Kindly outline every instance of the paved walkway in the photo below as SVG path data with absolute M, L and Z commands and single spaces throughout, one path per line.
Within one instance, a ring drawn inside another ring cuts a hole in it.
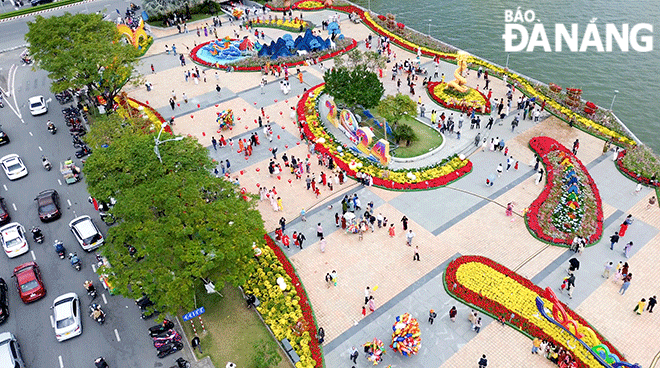
M 262 95 L 259 73 L 227 73 L 199 67 L 206 74 L 206 82 L 184 81 L 183 72 L 195 67 L 190 62 L 183 68 L 175 56 L 164 54 L 165 45 L 175 43 L 180 51 L 206 40 L 193 33 L 177 34 L 171 30 L 157 30 L 158 37 L 139 68 L 155 88 L 149 93 L 142 87 L 131 90 L 129 95 L 148 102 L 166 117 L 175 116 L 175 133 L 194 135 L 216 161 L 231 161 L 231 178 L 255 194 L 260 186 L 276 189 L 284 204 L 284 211 L 275 213 L 267 201 L 257 203 L 268 231 L 273 231 L 282 216 L 287 220 L 287 233 L 302 232 L 308 237 L 302 249 L 286 249 L 305 285 L 320 325 L 326 330 L 325 357 L 329 367 L 348 366 L 348 350 L 376 337 L 389 344 L 394 316 L 408 311 L 420 320 L 423 345 L 419 355 L 407 358 L 388 352 L 383 363 L 409 367 L 474 367 L 482 353 L 487 355 L 493 367 L 551 366 L 543 359 L 529 353 L 531 342 L 515 330 L 487 321 L 479 334 L 470 330 L 466 317 L 470 309 L 446 295 L 440 279 L 447 262 L 459 255 L 476 254 L 486 256 L 526 276 L 542 287 L 560 285 L 568 259 L 574 255 L 565 249 L 541 243 L 531 236 L 519 214 L 544 189 L 535 183 L 530 164 L 534 154 L 527 148 L 530 137 L 547 134 L 569 147 L 576 138 L 581 141 L 579 156 L 596 182 L 602 198 L 605 222 L 603 239 L 579 256 L 581 263 L 573 299 L 559 297 L 591 323 L 631 361 L 647 366 L 657 352 L 660 333 L 653 314 L 636 315 L 631 311 L 638 300 L 658 293 L 656 270 L 660 260 L 660 208 L 645 208 L 652 191 L 646 188 L 634 194 L 635 184 L 618 173 L 608 154 L 602 155 L 603 142 L 550 117 L 536 123 L 526 119 L 512 132 L 510 122 L 517 111 L 490 129 L 473 130 L 466 123 L 460 140 L 447 135 L 443 155 L 467 151 L 474 165 L 473 173 L 446 187 L 424 192 L 394 192 L 360 185 L 351 180 L 332 189 L 323 187 L 318 198 L 288 172 L 269 177 L 267 163 L 273 158 L 272 149 L 277 148 L 277 161 L 285 151 L 289 158 L 310 159 L 311 173 L 318 178 L 321 172 L 334 175 L 320 165 L 301 140 L 289 113 L 304 89 L 322 82 L 321 66 L 303 67 L 304 83 L 291 79 L 292 93 L 284 96 L 278 88 L 278 80 L 270 75 Z M 390 238 L 385 228 L 366 233 L 363 241 L 335 226 L 334 213 L 341 213 L 340 199 L 346 194 L 358 194 L 363 206 L 373 201 L 376 214 L 381 213 L 396 225 L 396 237 Z M 604 262 L 624 260 L 621 247 L 631 239 L 635 245 L 629 261 L 634 278 L 628 293 L 617 295 L 619 285 L 600 277 Z M 468 150 L 478 132 L 488 141 L 503 138 L 518 165 L 496 179 L 493 187 L 485 186 L 485 178 L 494 173 L 498 163 L 507 164 L 504 154 L 481 148 Z M 247 160 L 235 147 L 210 148 L 211 136 L 240 139 L 259 132 L 261 143 Z M 607 240 L 629 212 L 637 219 L 614 251 L 610 251 Z M 411 220 L 409 226 L 416 234 L 413 244 L 420 247 L 421 262 L 412 261 L 413 250 L 406 246 L 400 220 L 404 214 Z M 233 129 L 217 133 L 216 113 L 231 108 L 237 120 Z M 364 26 L 350 23 L 342 13 L 342 32 L 362 42 L 370 32 Z M 371 286 L 377 310 L 363 318 L 361 311 L 365 286 Z M 272 143 L 264 137 L 256 121 L 263 107 L 263 120 L 272 122 L 275 133 Z M 417 92 L 429 115 L 431 110 L 450 112 L 433 103 L 418 82 Z M 224 22 L 217 36 L 249 35 Z M 318 222 L 322 225 L 328 245 L 322 254 L 315 235 Z M 335 12 L 305 12 L 305 18 L 317 24 Z M 334 269 L 338 274 L 338 286 L 327 288 L 323 276 Z M 492 80 L 493 97 L 502 97 L 506 89 L 500 80 Z M 396 86 L 388 76 L 390 65 L 383 80 L 386 93 L 396 93 Z M 454 304 L 460 310 L 455 324 L 448 320 L 447 311 Z M 439 71 L 450 77 L 456 65 L 441 62 Z M 517 216 L 505 217 L 504 205 L 514 201 Z M 439 316 L 431 327 L 426 320 L 429 308 L 435 309 Z M 395 47 L 398 61 L 416 56 Z M 178 97 L 174 110 L 167 104 L 173 89 Z M 283 32 L 264 28 L 267 37 L 278 38 Z M 467 82 L 473 87 L 480 83 L 472 71 Z M 432 60 L 423 57 L 422 62 L 432 74 Z M 308 210 L 306 223 L 298 217 L 302 208 Z M 361 354 L 357 366 L 367 367 L 368 363 Z M 223 88 L 219 95 L 214 89 L 217 83 Z M 331 68 L 334 61 L 325 61 L 325 68 Z M 151 75 L 150 64 L 154 64 L 157 73 Z M 181 101 L 185 91 L 189 102 Z

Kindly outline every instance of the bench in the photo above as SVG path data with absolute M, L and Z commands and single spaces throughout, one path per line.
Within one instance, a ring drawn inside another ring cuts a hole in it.
M 287 338 L 284 338 L 281 342 L 282 346 L 294 365 L 299 362 L 300 362 L 300 358 L 299 356 L 293 348 Z

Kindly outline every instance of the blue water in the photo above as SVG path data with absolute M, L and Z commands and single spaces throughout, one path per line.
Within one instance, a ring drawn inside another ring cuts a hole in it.
M 371 0 L 371 10 L 381 14 L 392 13 L 397 16 L 397 20 L 424 33 L 429 32 L 434 37 L 498 64 L 506 65 L 507 54 L 504 50 L 504 10 L 509 9 L 515 10 L 519 5 L 523 11 L 531 8 L 546 29 L 550 44 L 554 51 L 554 23 L 563 23 L 570 29 L 570 24 L 579 24 L 579 42 L 587 25 L 594 17 L 605 44 L 604 28 L 606 23 L 614 23 L 620 30 L 622 24 L 650 23 L 653 27 L 653 51 L 645 53 L 619 51 L 615 44 L 613 53 L 598 52 L 591 48 L 585 53 L 573 53 L 568 51 L 547 53 L 538 48 L 531 52 L 518 52 L 509 54 L 509 68 L 545 83 L 555 83 L 563 87 L 582 88 L 584 98 L 606 108 L 610 108 L 615 90 L 619 90 L 612 109 L 639 139 L 660 153 L 660 104 L 657 99 L 660 84 L 660 1 L 644 0 L 625 2 L 603 0 L 583 1 L 504 1 L 500 2 L 436 0 L 401 1 L 389 0 Z M 355 0 L 357 4 L 368 8 L 369 0 Z M 533 27 L 528 26 L 529 33 Z

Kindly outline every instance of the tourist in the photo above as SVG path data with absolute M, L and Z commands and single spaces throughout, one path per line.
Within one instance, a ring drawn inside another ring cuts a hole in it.
M 414 252 L 413 261 L 418 260 L 416 261 L 420 261 L 419 251 L 419 247 L 417 245 L 414 250 Z
M 531 352 L 533 354 L 539 354 L 539 350 L 541 345 L 541 341 L 538 337 L 534 337 L 533 342 L 533 344 Z
M 623 283 L 619 291 L 620 295 L 624 295 L 626 291 L 629 287 L 632 279 L 632 273 L 627 273 L 623 278 Z
M 407 217 L 404 215 L 400 221 L 401 221 L 403 226 L 403 230 L 406 231 L 408 227 L 408 221 L 409 221 Z
M 497 173 L 497 176 L 500 177 L 501 177 L 501 176 L 503 172 L 503 167 L 502 163 L 499 163 L 496 169 Z
M 395 225 L 393 224 L 391 224 L 389 230 L 389 235 L 391 238 L 395 237 Z
M 649 202 L 646 208 L 648 210 L 655 205 L 657 201 L 655 196 L 652 196 L 649 200 Z
M 480 329 L 482 326 L 481 317 L 479 317 L 474 325 L 474 331 L 477 333 L 479 333 Z
M 486 356 L 484 353 L 480 359 L 478 363 L 479 367 L 480 368 L 486 368 L 488 363 L 487 362 Z
M 322 236 L 319 242 L 320 251 L 323 253 L 325 252 L 326 243 L 326 239 L 323 237 Z
M 323 238 L 323 229 L 320 222 L 319 224 L 318 222 L 317 227 L 317 237 L 319 238 Z
M 646 299 L 644 298 L 642 298 L 637 304 L 633 311 L 637 313 L 637 315 L 641 315 L 643 312 L 646 305 Z
M 359 355 L 359 353 L 355 346 L 353 346 L 350 353 L 349 358 L 349 359 L 353 361 L 354 364 L 358 364 L 356 362 Z
M 408 233 L 406 235 L 406 243 L 409 247 L 410 246 L 412 245 L 412 241 L 415 236 L 415 233 L 414 233 L 411 228 Z
M 605 263 L 604 270 L 602 276 L 604 278 L 609 278 L 611 271 L 613 267 L 613 262 L 610 261 Z
M 628 242 L 624 248 L 624 254 L 626 258 L 629 258 L 629 253 L 633 246 L 633 242 L 631 240 L 629 243 Z
M 619 236 L 623 237 L 625 234 L 627 230 L 628 226 L 632 224 L 634 220 L 631 214 L 629 214 L 621 225 L 620 224 Z
M 428 322 L 432 325 L 434 321 L 434 320 L 437 316 L 437 314 L 432 308 L 429 312 L 429 317 Z
M 537 185 L 541 182 L 543 178 L 544 172 L 543 168 L 539 168 L 538 172 L 537 173 L 537 178 L 535 184 Z
M 649 313 L 653 313 L 653 309 L 654 307 L 657 303 L 657 299 L 655 295 L 651 297 L 650 297 L 648 302 L 647 311 L 649 311 Z
M 457 308 L 454 306 L 453 305 L 449 312 L 449 317 L 452 322 L 455 322 L 455 320 L 457 313 Z
M 614 235 L 610 236 L 610 240 L 611 244 L 610 249 L 613 250 L 614 245 L 618 242 L 620 238 L 619 233 L 620 232 L 615 232 Z

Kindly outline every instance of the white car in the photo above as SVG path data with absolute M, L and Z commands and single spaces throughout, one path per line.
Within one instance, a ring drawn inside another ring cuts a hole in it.
M 0 158 L 0 164 L 2 167 L 9 180 L 15 180 L 19 179 L 28 175 L 28 171 L 18 154 L 10 154 Z
M 8 332 L 0 333 L 0 367 L 24 368 L 25 366 L 22 358 L 20 346 L 15 337 L 12 333 Z
M 29 106 L 31 114 L 34 116 L 40 115 L 46 113 L 47 113 L 48 109 L 47 101 L 45 100 L 43 96 L 36 96 L 29 98 L 28 103 L 29 101 Z
M 56 339 L 61 342 L 82 334 L 82 329 L 80 305 L 79 296 L 75 293 L 71 292 L 60 296 L 55 299 L 51 308 L 53 310 L 53 314 L 51 322 L 55 332 Z
M 83 249 L 88 252 L 101 246 L 104 242 L 103 236 L 90 217 L 90 216 L 85 215 L 76 218 L 69 223 L 70 229 Z
M 0 228 L 0 239 L 5 252 L 9 258 L 14 258 L 28 252 L 29 248 L 25 235 L 25 230 L 23 226 L 16 222 L 13 222 Z

